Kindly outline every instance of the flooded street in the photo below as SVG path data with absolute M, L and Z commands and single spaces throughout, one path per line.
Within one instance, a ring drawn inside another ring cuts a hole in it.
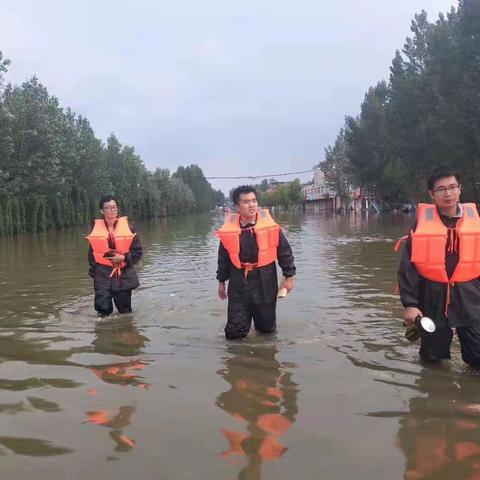
M 103 479 L 127 480 L 234 479 L 262 480 L 293 479 L 480 479 L 480 411 L 478 375 L 462 364 L 456 339 L 451 362 L 434 368 L 420 365 L 417 354 L 418 345 L 407 342 L 403 336 L 402 313 L 395 290 L 398 255 L 393 252 L 394 241 L 410 229 L 412 218 L 404 216 L 337 217 L 320 215 L 289 214 L 275 217 L 282 225 L 294 251 L 298 273 L 294 292 L 277 304 L 278 333 L 273 337 L 250 334 L 244 342 L 226 342 L 223 333 L 227 304 L 218 299 L 215 276 L 218 241 L 211 232 L 222 224 L 222 215 L 191 216 L 137 225 L 144 248 L 143 266 L 139 271 L 142 286 L 133 293 L 133 314 L 114 315 L 98 323 L 93 308 L 93 290 L 86 259 L 85 229 L 0 240 L 0 327 L 0 450 L 1 478 L 18 480 Z

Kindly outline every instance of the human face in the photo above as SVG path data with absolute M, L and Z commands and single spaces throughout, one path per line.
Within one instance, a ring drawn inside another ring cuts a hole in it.
M 455 176 L 451 176 L 449 177 L 441 178 L 434 183 L 433 189 L 429 191 L 430 196 L 437 207 L 442 210 L 453 210 L 459 201 L 461 192 L 461 188 Z
M 117 204 L 114 200 L 110 200 L 110 201 L 103 203 L 103 207 L 100 211 L 103 216 L 107 221 L 111 221 L 116 219 L 118 214 L 118 208 Z
M 253 220 L 257 213 L 258 209 L 258 205 L 256 196 L 254 192 L 247 193 L 243 193 L 239 195 L 239 199 L 237 205 L 238 210 L 241 217 L 246 220 Z

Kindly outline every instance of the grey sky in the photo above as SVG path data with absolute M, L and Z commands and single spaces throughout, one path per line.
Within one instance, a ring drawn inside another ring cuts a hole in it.
M 89 118 L 98 137 L 105 139 L 113 131 L 122 143 L 134 146 L 150 170 L 158 166 L 174 169 L 180 164 L 198 163 L 206 175 L 250 175 L 307 169 L 322 160 L 325 146 L 333 143 L 346 115 L 356 115 L 366 89 L 388 75 L 395 49 L 402 47 L 414 14 L 425 8 L 431 21 L 458 3 L 454 0 L 299 0 L 295 1 L 249 0 L 234 3 L 217 0 L 167 2 L 163 1 L 84 0 L 80 2 L 53 0 L 0 0 L 0 50 L 13 61 L 6 79 L 18 84 L 35 75 L 62 104 Z M 214 187 L 226 191 L 238 181 L 211 181 Z

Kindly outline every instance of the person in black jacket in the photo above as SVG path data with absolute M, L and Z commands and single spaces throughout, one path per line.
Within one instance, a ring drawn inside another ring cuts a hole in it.
M 100 317 L 110 315 L 113 311 L 113 301 L 119 313 L 128 313 L 132 311 L 131 302 L 131 292 L 140 285 L 134 265 L 142 259 L 142 246 L 138 235 L 134 236 L 129 252 L 123 254 L 116 252 L 114 232 L 118 216 L 118 203 L 115 197 L 111 195 L 106 195 L 99 201 L 99 208 L 109 233 L 108 244 L 112 254 L 107 257 L 113 266 L 104 265 L 96 262 L 91 245 L 88 252 L 89 274 L 94 280 L 94 289 L 95 293 L 94 306 Z M 121 266 L 120 271 L 115 272 L 114 268 Z M 130 230 L 135 233 L 131 226 Z
M 450 348 L 453 336 L 452 328 L 455 328 L 460 342 L 462 357 L 465 362 L 473 366 L 480 366 L 480 281 L 478 277 L 464 282 L 437 282 L 421 276 L 412 260 L 412 238 L 410 234 L 403 250 L 398 273 L 398 280 L 401 300 L 404 307 L 404 321 L 406 326 L 412 325 L 418 316 L 428 316 L 437 324 L 435 333 L 421 338 L 420 357 L 427 362 L 450 358 Z M 441 222 L 448 230 L 445 252 L 445 270 L 449 280 L 453 278 L 455 269 L 459 263 L 459 254 L 462 244 L 458 236 L 458 225 L 464 214 L 464 208 L 459 202 L 461 190 L 460 179 L 458 173 L 445 169 L 441 169 L 434 172 L 428 180 L 429 194 L 438 211 Z M 418 227 L 415 223 L 413 231 Z
M 218 294 L 221 299 L 228 299 L 228 317 L 225 329 L 225 334 L 228 339 L 237 339 L 244 338 L 249 332 L 253 320 L 256 330 L 261 333 L 273 333 L 276 329 L 276 304 L 278 285 L 276 265 L 275 260 L 267 265 L 249 269 L 235 267 L 232 262 L 229 253 L 221 242 L 218 253 L 218 266 L 216 278 L 219 282 L 218 287 Z M 258 205 L 255 189 L 250 186 L 240 186 L 235 189 L 232 195 L 232 199 L 237 208 L 240 218 L 240 249 L 239 258 L 242 265 L 251 265 L 258 262 L 258 247 L 254 228 L 257 220 Z M 293 277 L 296 272 L 292 250 L 282 231 L 280 230 L 276 256 L 285 278 L 281 286 L 289 292 L 293 287 Z M 225 284 L 228 280 L 228 295 Z

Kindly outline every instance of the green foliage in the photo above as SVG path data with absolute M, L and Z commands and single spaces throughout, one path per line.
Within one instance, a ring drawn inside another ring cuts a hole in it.
M 158 200 L 161 211 L 161 215 L 176 215 L 191 212 L 195 207 L 195 199 L 190 187 L 179 178 L 171 175 L 169 169 L 163 169 L 157 168 L 153 174 L 153 181 L 159 196 Z
M 293 205 L 301 203 L 302 199 L 302 184 L 298 178 L 290 182 L 280 183 L 273 178 L 269 179 L 263 179 L 260 184 L 254 184 L 250 185 L 257 191 L 258 204 L 264 207 L 277 206 L 281 206 L 287 209 Z M 236 188 L 232 188 L 229 193 L 229 198 L 232 199 L 233 192 Z
M 270 183 L 270 185 L 267 189 L 262 191 L 265 187 L 265 184 L 261 184 L 257 189 L 259 197 L 259 203 L 263 206 L 281 206 L 286 209 L 290 208 L 293 205 L 299 204 L 302 199 L 302 184 L 298 178 L 290 182 L 280 184 Z
M 352 166 L 346 152 L 345 130 L 342 128 L 338 135 L 334 146 L 325 148 L 325 161 L 320 164 L 320 167 L 325 176 L 326 183 L 338 194 L 342 201 L 347 207 L 350 200 L 350 187 L 353 183 Z
M 224 205 L 226 200 L 225 197 L 224 193 L 220 190 L 216 190 L 215 192 L 214 190 L 214 201 L 215 205 L 220 206 Z
M 7 72 L 8 68 L 9 63 L 10 65 L 10 60 L 8 59 L 3 58 L 3 54 L 1 50 L 0 52 L 0 87 L 2 84 L 3 78 L 3 74 Z
M 407 39 L 402 52 L 397 51 L 391 65 L 389 83 L 381 82 L 367 92 L 358 118 L 347 117 L 344 129 L 339 133 L 334 147 L 327 147 L 325 164 L 322 168 L 327 178 L 341 192 L 343 179 L 374 192 L 382 199 L 392 202 L 423 199 L 426 192 L 426 179 L 431 171 L 438 166 L 452 166 L 458 170 L 463 180 L 465 200 L 479 200 L 480 128 L 480 2 L 473 0 L 461 0 L 457 10 L 453 9 L 445 16 L 441 15 L 435 23 L 429 22 L 425 11 L 415 16 L 411 25 L 412 37 Z
M 179 166 L 173 177 L 180 179 L 183 183 L 189 187 L 194 197 L 195 203 L 195 210 L 198 212 L 209 210 L 215 205 L 216 197 L 218 196 L 204 176 L 203 172 L 198 166 L 193 164 L 187 167 Z
M 24 232 L 40 232 L 52 228 L 62 229 L 77 224 L 89 224 L 98 214 L 97 201 L 104 193 L 115 193 L 120 202 L 122 212 L 136 218 L 145 219 L 207 210 L 213 207 L 215 202 L 224 203 L 223 193 L 212 189 L 199 166 L 180 167 L 173 177 L 168 170 L 157 169 L 154 173 L 147 170 L 142 160 L 133 147 L 123 146 L 113 134 L 108 138 L 105 147 L 95 135 L 87 119 L 75 115 L 69 108 L 63 109 L 58 102 L 35 77 L 19 86 L 8 84 L 3 88 L 2 80 L 9 64 L 0 51 L 0 235 L 11 235 Z

